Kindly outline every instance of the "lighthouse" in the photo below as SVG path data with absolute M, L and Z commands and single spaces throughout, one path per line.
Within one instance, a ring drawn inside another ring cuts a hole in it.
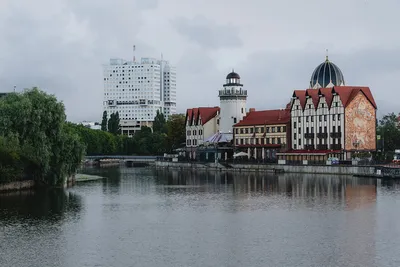
M 223 89 L 219 90 L 220 106 L 220 125 L 219 129 L 222 134 L 232 135 L 233 125 L 239 122 L 246 114 L 247 90 L 243 90 L 243 86 L 240 81 L 240 75 L 232 70 L 226 77 L 226 82 L 223 86 Z

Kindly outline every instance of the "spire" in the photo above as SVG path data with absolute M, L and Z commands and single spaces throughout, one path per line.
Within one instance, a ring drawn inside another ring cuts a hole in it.
M 328 56 L 328 49 L 326 49 L 326 61 L 329 61 Z

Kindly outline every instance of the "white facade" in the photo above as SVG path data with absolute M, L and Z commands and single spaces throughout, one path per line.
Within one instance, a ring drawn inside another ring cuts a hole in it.
M 334 94 L 330 108 L 325 97 L 322 95 L 317 95 L 318 100 L 316 109 L 312 96 L 305 95 L 305 103 L 303 106 L 298 96 L 294 96 L 293 99 L 291 113 L 292 143 L 293 149 L 302 150 L 343 150 L 345 133 L 344 120 L 344 108 L 339 95 Z M 309 89 L 314 90 L 318 91 L 318 89 Z
M 220 129 L 219 129 L 221 133 L 233 133 L 233 125 L 241 121 L 246 114 L 247 90 L 243 90 L 243 86 L 240 82 L 240 77 L 236 72 L 231 72 L 226 79 L 226 84 L 224 84 L 223 89 L 219 90 L 220 106 Z
M 86 121 L 82 121 L 80 124 L 88 128 L 96 130 L 101 130 L 101 125 L 99 123 L 95 122 Z
M 151 127 L 158 109 L 164 114 L 166 119 L 171 115 L 176 113 L 176 69 L 166 61 L 149 58 L 142 58 L 140 62 L 128 61 L 121 59 L 111 59 L 109 64 L 104 65 L 103 75 L 104 77 L 104 99 L 103 106 L 108 115 L 118 112 L 121 123 L 121 130 L 123 134 L 131 135 L 145 125 Z
M 218 131 L 218 121 L 219 117 L 218 115 L 208 121 L 204 124 L 191 125 L 187 122 L 186 129 L 186 146 L 189 147 L 196 147 L 204 143 L 204 140 L 213 135 Z

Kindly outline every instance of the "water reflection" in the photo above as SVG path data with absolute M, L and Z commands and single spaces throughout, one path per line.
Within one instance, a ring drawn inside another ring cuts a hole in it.
M 170 171 L 147 168 L 124 168 L 120 169 L 89 169 L 90 173 L 105 176 L 104 180 L 82 183 L 66 191 L 50 191 L 0 196 L 0 239 L 5 242 L 0 243 L 0 266 L 167 266 L 390 266 L 393 261 L 400 260 L 396 253 L 400 247 L 400 228 L 397 223 L 400 217 L 395 211 L 400 200 L 400 187 L 398 182 L 380 182 L 370 179 L 360 179 L 351 177 L 287 174 L 272 175 L 268 174 L 201 171 Z M 28 257 L 30 262 L 23 262 Z
M 27 191 L 4 193 L 0 194 L 0 223 L 10 221 L 20 221 L 26 219 L 33 221 L 52 220 L 62 220 L 67 212 L 70 215 L 77 215 L 82 207 L 82 201 L 79 195 L 60 189 L 52 189 L 48 190 Z

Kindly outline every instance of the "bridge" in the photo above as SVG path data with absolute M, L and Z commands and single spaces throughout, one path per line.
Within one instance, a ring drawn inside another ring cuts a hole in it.
M 114 160 L 118 161 L 123 162 L 128 166 L 146 166 L 155 164 L 156 160 L 161 157 L 157 156 L 137 156 L 117 155 L 99 155 L 95 156 L 87 156 L 86 155 L 85 160 L 99 161 L 100 163 L 101 161 Z

